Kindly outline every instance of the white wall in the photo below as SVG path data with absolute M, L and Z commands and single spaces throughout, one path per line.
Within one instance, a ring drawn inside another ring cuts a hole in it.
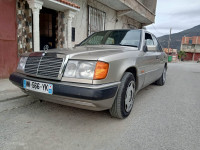
M 189 45 L 184 45 L 183 43 L 182 48 L 181 50 L 189 52 L 195 52 L 193 51 L 198 52 L 200 52 L 200 45 L 196 44 L 198 45 L 191 45 L 193 46 Z
M 200 45 L 195 45 L 196 52 L 200 52 Z
M 77 13 L 72 23 L 72 27 L 75 27 L 76 33 L 75 37 L 77 38 L 73 44 L 73 45 L 79 43 L 87 37 L 88 33 L 88 5 L 89 5 L 100 10 L 105 12 L 106 14 L 106 21 L 105 28 L 106 30 L 115 29 L 125 29 L 129 28 L 129 24 L 136 27 L 136 28 L 140 28 L 140 24 L 138 23 L 134 20 L 130 18 L 125 16 L 121 17 L 117 17 L 117 12 L 109 7 L 102 4 L 94 0 L 69 0 L 74 3 L 75 3 L 81 7 L 80 11 L 78 12 Z M 118 19 L 118 22 L 116 22 L 116 19 Z

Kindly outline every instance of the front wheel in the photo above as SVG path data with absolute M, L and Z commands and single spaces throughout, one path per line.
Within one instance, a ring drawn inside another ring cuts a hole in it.
M 134 103 L 135 95 L 135 79 L 132 73 L 126 72 L 122 78 L 122 80 L 116 97 L 112 107 L 110 110 L 110 112 L 111 116 L 122 119 L 128 117 L 132 109 Z

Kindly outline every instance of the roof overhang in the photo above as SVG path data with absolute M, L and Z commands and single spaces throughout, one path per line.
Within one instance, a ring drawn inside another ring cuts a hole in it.
M 117 11 L 118 18 L 124 15 L 125 15 L 135 20 L 144 25 L 148 25 L 153 23 L 155 19 L 155 14 L 152 12 L 145 6 L 139 1 L 137 0 L 115 0 L 115 2 L 112 1 L 114 0 L 96 0 L 99 2 Z
M 44 2 L 43 6 L 47 8 L 48 8 L 58 11 L 62 11 L 63 12 L 67 10 L 78 11 L 80 11 L 80 8 L 77 8 L 70 5 L 68 5 L 59 1 L 55 0 L 43 0 Z

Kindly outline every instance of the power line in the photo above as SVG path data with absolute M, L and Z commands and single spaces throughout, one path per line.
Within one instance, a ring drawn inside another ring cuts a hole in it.
M 153 23 L 152 25 L 154 29 L 158 34 L 165 35 L 166 33 L 159 32 L 154 25 Z

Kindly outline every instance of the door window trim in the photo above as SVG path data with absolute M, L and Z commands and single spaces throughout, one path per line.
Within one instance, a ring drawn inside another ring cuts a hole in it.
M 163 52 L 162 47 L 159 42 L 157 38 L 155 38 L 157 37 L 152 34 L 153 40 L 155 40 L 157 43 L 157 52 L 162 52 L 162 50 Z

